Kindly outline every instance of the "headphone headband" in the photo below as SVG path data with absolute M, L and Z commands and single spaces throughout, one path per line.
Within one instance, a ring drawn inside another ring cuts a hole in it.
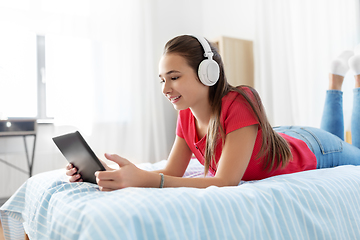
M 204 50 L 204 57 L 208 57 L 206 58 L 212 59 L 213 55 L 214 55 L 209 44 L 205 38 L 197 35 L 190 35 L 197 39 L 202 46 Z

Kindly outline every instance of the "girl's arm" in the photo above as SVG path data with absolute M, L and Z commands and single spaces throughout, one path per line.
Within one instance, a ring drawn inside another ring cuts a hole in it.
M 192 154 L 192 153 L 185 140 L 185 139 L 176 136 L 172 149 L 171 149 L 165 169 L 153 171 L 153 172 L 158 173 L 162 173 L 165 175 L 180 177 L 182 177 L 184 174 L 191 158 Z
M 181 178 L 186 168 L 191 155 L 190 149 L 186 150 L 184 144 L 185 140 L 178 137 L 171 152 L 168 166 L 164 169 L 163 173 L 172 174 L 164 176 L 164 187 L 193 187 L 204 188 L 212 185 L 219 186 L 236 186 L 240 181 L 248 165 L 253 151 L 258 129 L 258 125 L 252 125 L 234 131 L 226 135 L 225 142 L 215 177 L 209 178 Z M 120 169 L 112 171 L 96 172 L 98 184 L 101 190 L 105 191 L 114 190 L 127 187 L 159 187 L 161 176 L 156 172 L 150 172 L 139 169 L 133 164 L 127 160 L 116 155 L 110 155 L 106 154 L 105 157 L 119 164 Z M 188 157 L 188 161 L 184 163 L 180 163 L 176 160 L 180 155 Z M 185 150 L 185 154 L 181 153 L 180 150 Z
M 212 185 L 219 186 L 235 186 L 239 184 L 244 174 L 250 160 L 254 147 L 258 129 L 258 125 L 253 125 L 241 128 L 227 134 L 215 177 L 209 178 L 180 178 L 168 176 L 165 176 L 164 187 L 194 187 L 205 188 Z

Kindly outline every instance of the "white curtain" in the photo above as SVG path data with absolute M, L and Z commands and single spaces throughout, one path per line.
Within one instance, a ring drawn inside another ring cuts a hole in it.
M 55 117 L 55 123 L 59 126 L 56 134 L 64 133 L 63 125 L 70 125 L 80 130 L 85 136 L 100 158 L 104 152 L 116 153 L 134 162 L 154 162 L 166 158 L 171 140 L 166 139 L 161 89 L 157 75 L 157 63 L 153 53 L 151 3 L 145 0 L 135 1 L 90 1 L 89 6 L 89 12 L 83 20 L 73 19 L 72 27 L 75 32 L 81 34 L 72 35 L 49 34 L 46 41 L 47 57 L 47 77 L 49 100 L 48 111 Z M 74 30 L 76 22 L 82 27 Z
M 360 9 L 358 0 L 295 0 L 291 1 L 283 0 L 256 0 L 256 34 L 254 42 L 256 87 L 259 91 L 272 125 L 303 125 L 319 127 L 325 96 L 325 92 L 328 86 L 328 77 L 330 61 L 339 55 L 343 50 L 352 49 L 360 42 L 360 33 L 359 22 Z M 347 129 L 352 105 L 352 90 L 354 83 L 353 78 L 350 73 L 346 76 L 344 88 L 344 107 Z
M 158 63 L 154 53 L 153 34 L 153 14 L 151 2 L 146 0 L 119 1 L 115 0 L 96 1 L 90 0 L 56 0 L 28 1 L 24 0 L 0 3 L 1 14 L 0 21 L 5 26 L 9 23 L 18 26 L 25 30 L 45 37 L 47 100 L 46 104 L 48 116 L 54 117 L 55 129 L 51 134 L 40 132 L 41 137 L 46 139 L 52 147 L 51 136 L 62 134 L 79 129 L 98 156 L 102 157 L 105 152 L 116 153 L 135 162 L 154 162 L 166 158 L 173 139 L 166 139 L 165 120 L 163 98 L 157 74 Z M 55 148 L 54 153 L 60 154 Z

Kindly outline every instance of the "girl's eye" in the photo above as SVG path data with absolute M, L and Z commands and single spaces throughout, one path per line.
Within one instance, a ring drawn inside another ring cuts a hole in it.
M 171 77 L 170 80 L 176 80 L 180 78 L 179 76 L 175 77 Z M 160 83 L 165 83 L 165 80 L 161 78 L 160 79 Z

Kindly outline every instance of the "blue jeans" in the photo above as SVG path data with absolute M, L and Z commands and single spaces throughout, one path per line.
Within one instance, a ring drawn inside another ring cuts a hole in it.
M 353 106 L 351 127 L 352 135 L 352 145 L 344 141 L 344 133 L 343 106 L 342 92 L 337 90 L 327 90 L 326 99 L 321 124 L 321 129 L 309 127 L 287 126 L 275 127 L 274 130 L 304 141 L 315 155 L 317 160 L 317 168 L 325 168 L 343 165 L 360 165 L 360 88 L 354 89 L 354 102 Z

